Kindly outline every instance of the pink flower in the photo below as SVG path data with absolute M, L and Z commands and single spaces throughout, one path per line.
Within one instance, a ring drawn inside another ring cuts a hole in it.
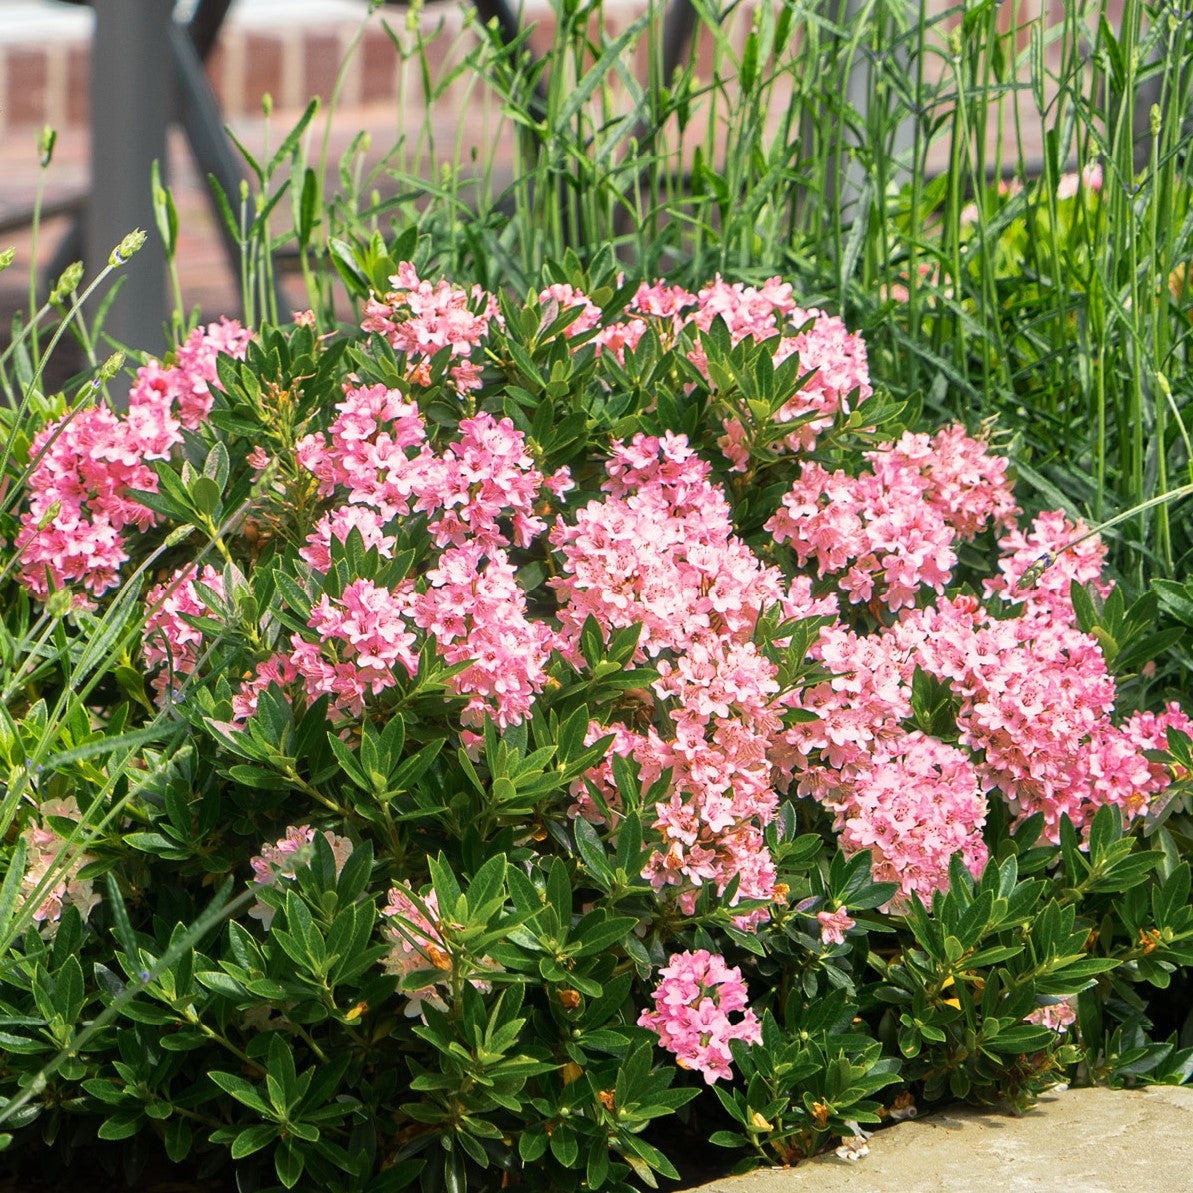
M 436 457 L 425 453 L 415 487 L 415 509 L 431 516 L 428 525 L 437 546 L 461 546 L 468 542 L 481 547 L 511 545 L 498 520 L 509 519 L 513 544 L 524 548 L 547 527 L 534 508 L 546 481 L 528 453 L 525 438 L 508 417 L 497 420 L 485 411 L 459 422 L 459 438 Z
M 327 574 L 332 564 L 330 547 L 333 539 L 344 544 L 354 529 L 360 536 L 365 550 L 376 549 L 382 558 L 392 559 L 397 540 L 394 536 L 384 534 L 385 521 L 377 511 L 361 505 L 340 506 L 322 517 L 306 540 L 307 545 L 299 550 L 299 555 L 317 571 Z
M 367 505 L 378 511 L 384 522 L 409 512 L 411 494 L 420 480 L 425 461 L 421 451 L 426 439 L 426 427 L 415 403 L 407 401 L 401 392 L 378 385 L 363 387 L 345 384 L 343 401 L 335 406 L 338 413 L 326 437 L 318 433 L 306 436 L 295 446 L 299 464 L 318 479 L 320 493 L 329 497 L 339 486 L 347 490 L 347 504 Z
M 201 630 L 186 622 L 185 618 L 208 618 L 215 616 L 196 587 L 196 581 L 221 598 L 225 593 L 222 574 L 206 564 L 196 577 L 193 565 L 186 565 L 167 580 L 153 587 L 146 596 L 146 606 L 150 611 L 145 623 L 143 650 L 146 667 L 158 671 L 152 683 L 160 701 L 188 675 L 195 671 L 204 640 Z
M 232 696 L 233 724 L 245 721 L 256 713 L 259 693 L 274 684 L 283 688 L 297 680 L 299 673 L 290 656 L 280 652 L 257 664 L 251 676 L 242 683 L 240 691 Z
M 170 366 L 152 361 L 138 370 L 125 413 L 119 415 L 103 405 L 79 410 L 45 427 L 35 436 L 29 452 L 37 462 L 28 480 L 30 501 L 15 542 L 21 558 L 20 581 L 43 600 L 54 589 L 77 583 L 96 598 L 117 584 L 121 567 L 127 559 L 126 537 L 131 529 L 141 533 L 156 523 L 156 515 L 129 495 L 131 491 L 157 492 L 157 477 L 148 463 L 167 458 L 182 439 L 182 429 L 194 430 L 206 416 L 212 402 L 209 387 L 216 379 L 216 360 L 221 351 L 243 358 L 251 335 L 237 324 L 225 320 L 194 331 L 176 351 L 176 362 Z
M 1005 554 L 998 564 L 1000 575 L 984 582 L 986 596 L 1001 595 L 1005 601 L 1023 604 L 1025 614 L 1029 619 L 1075 627 L 1076 619 L 1069 593 L 1073 581 L 1083 586 L 1092 583 L 1101 597 L 1109 596 L 1112 585 L 1101 578 L 1107 550 L 1099 535 L 1084 537 L 1088 530 L 1083 522 L 1070 522 L 1062 511 L 1051 511 L 1038 514 L 1027 534 L 1014 525 L 998 542 Z M 1070 546 L 1079 537 L 1083 541 Z
M 569 338 L 590 331 L 600 323 L 602 312 L 587 296 L 570 285 L 563 283 L 555 283 L 542 290 L 539 295 L 539 301 L 543 308 L 544 323 L 551 322 L 559 315 L 578 308 L 580 312 L 579 316 L 563 330 L 563 334 Z
M 280 879 L 292 879 L 302 858 L 315 838 L 315 830 L 307 825 L 288 827 L 283 837 L 274 843 L 262 845 L 261 853 L 250 860 L 254 883 L 260 886 L 272 885 Z M 353 849 L 353 842 L 326 829 L 323 834 L 331 848 L 335 864 L 335 873 L 338 878 Z M 258 898 L 249 910 L 250 916 L 260 921 L 266 931 L 270 929 L 276 910 Z
M 844 933 L 855 925 L 855 921 L 848 915 L 845 907 L 841 907 L 834 911 L 823 910 L 817 913 L 817 919 L 819 923 L 822 943 L 828 945 L 839 945 L 844 943 Z
M 710 467 L 694 453 L 684 437 L 669 434 L 660 439 L 637 434 L 630 444 L 615 444 L 607 466 L 606 499 L 579 510 L 570 526 L 560 519 L 550 533 L 550 542 L 562 556 L 561 576 L 550 582 L 559 597 L 563 648 L 575 659 L 583 623 L 592 615 L 606 633 L 640 623 L 639 659 L 656 656 L 665 648 L 675 649 L 709 629 L 736 637 L 748 637 L 761 609 L 779 599 L 782 589 L 778 571 L 764 567 L 744 543 L 733 534 L 725 493 L 709 481 Z
M 74 797 L 44 800 L 38 808 L 40 823 L 30 824 L 22 834 L 27 846 L 27 867 L 20 886 L 22 898 L 28 902 L 50 873 L 54 872 L 50 887 L 41 889 L 40 901 L 32 914 L 33 922 L 43 926 L 48 935 L 53 935 L 65 905 L 75 905 L 84 920 L 88 918 L 90 911 L 99 901 L 90 879 L 80 879 L 79 870 L 96 859 L 87 852 L 73 852 L 67 856 L 65 866 L 59 863 L 66 841 L 49 822 L 49 817 L 58 817 L 78 823 L 83 817 Z
M 381 299 L 372 296 L 365 306 L 364 330 L 382 334 L 394 349 L 404 353 L 411 364 L 411 377 L 418 385 L 429 382 L 428 362 L 445 347 L 458 362 L 450 372 L 460 393 L 480 387 L 480 371 L 470 354 L 484 341 L 490 321 L 500 318 L 497 299 L 474 286 L 468 291 L 454 287 L 444 280 L 434 284 L 419 278 L 412 263 L 402 262 L 390 281 L 393 288 Z
M 410 580 L 388 590 L 363 579 L 351 582 L 338 599 L 324 594 L 312 608 L 308 624 L 321 637 L 319 646 L 293 635 L 291 660 L 312 701 L 324 694 L 331 695 L 333 707 L 351 716 L 361 715 L 366 695 L 375 695 L 396 684 L 395 667 L 400 667 L 411 677 L 418 672 L 418 654 L 409 620 L 414 594 Z
M 412 620 L 428 634 L 441 658 L 449 664 L 468 664 L 447 682 L 453 692 L 469 698 L 461 719 L 465 727 L 482 727 L 486 713 L 501 727 L 519 723 L 530 713 L 534 698 L 547 682 L 546 667 L 555 639 L 550 627 L 527 616 L 525 594 L 517 583 L 515 571 L 504 551 L 494 548 L 487 552 L 476 542 L 444 551 L 437 566 L 427 571 L 427 590 L 412 598 Z
M 731 1075 L 732 1054 L 728 1044 L 734 1039 L 752 1043 L 761 1041 L 761 1027 L 753 1011 L 747 1007 L 748 997 L 739 967 L 727 967 L 723 957 L 703 950 L 673 954 L 660 972 L 663 978 L 653 995 L 655 1011 L 644 1010 L 636 1022 L 656 1032 L 661 1046 L 675 1055 L 679 1066 L 701 1072 L 708 1085 Z M 729 1017 L 739 1011 L 742 1017 L 734 1021 Z

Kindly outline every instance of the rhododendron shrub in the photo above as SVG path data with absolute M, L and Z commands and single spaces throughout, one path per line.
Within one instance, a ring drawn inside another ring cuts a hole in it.
M 12 467 L 29 471 L 4 547 L 18 642 L 41 643 L 7 682 L 0 737 L 15 822 L 0 917 L 14 961 L 0 976 L 16 1057 L 0 1086 L 29 1088 L 49 1040 L 75 1049 L 51 1098 L 108 1139 L 158 1140 L 170 1158 L 236 1163 L 250 1182 L 379 1193 L 418 1180 L 428 1188 L 626 1188 L 676 1174 L 656 1123 L 713 1087 L 714 1143 L 785 1163 L 945 1094 L 1026 1101 L 1074 1067 L 1113 1075 L 1134 984 L 1163 984 L 1193 946 L 1187 867 L 1144 841 L 1183 800 L 1193 727 L 1179 703 L 1148 699 L 1148 601 L 1128 605 L 1097 536 L 1059 511 L 1025 515 L 989 429 L 911 428 L 869 372 L 863 338 L 774 278 L 757 285 L 717 278 L 693 292 L 661 282 L 550 273 L 526 306 L 391 260 L 357 330 L 213 324 L 131 378 L 128 397 L 52 412 L 19 443 Z M 77 1046 L 71 1033 L 104 1005 L 119 1024 Z M 51 753 L 30 744 L 61 703 L 62 743 Z M 51 1094 L 28 1094 L 26 1118 L 50 1113 Z M 1175 1052 L 1152 1067 L 1167 1080 L 1185 1063 Z

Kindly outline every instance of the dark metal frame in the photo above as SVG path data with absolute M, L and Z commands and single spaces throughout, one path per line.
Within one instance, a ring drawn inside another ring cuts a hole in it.
M 233 203 L 246 176 L 228 140 L 218 104 L 204 70 L 232 0 L 200 0 L 185 25 L 172 19 L 173 0 L 90 0 L 97 16 L 92 59 L 91 192 L 81 213 L 59 247 L 48 276 L 55 278 L 70 261 L 82 257 L 93 271 L 105 264 L 109 252 L 134 225 L 151 232 L 135 270 L 125 271 L 122 293 L 109 311 L 105 330 L 118 341 L 147 348 L 159 347 L 165 308 L 164 253 L 153 229 L 152 203 L 145 184 L 152 161 L 166 162 L 166 130 L 171 114 L 181 124 L 200 176 L 212 176 Z M 690 0 L 670 0 L 664 21 L 663 66 L 669 78 L 690 44 L 696 14 Z M 518 15 L 506 0 L 471 0 L 483 21 L 496 20 L 503 39 L 513 42 L 522 32 Z M 234 277 L 239 275 L 239 245 L 225 225 L 213 190 L 207 192 Z M 545 114 L 547 99 L 540 83 L 531 104 Z

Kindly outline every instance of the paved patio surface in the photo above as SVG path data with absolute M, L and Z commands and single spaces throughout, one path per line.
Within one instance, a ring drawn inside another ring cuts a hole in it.
M 869 1141 L 869 1155 L 851 1164 L 830 1154 L 789 1169 L 776 1169 L 716 1180 L 692 1193 L 1189 1193 L 1193 1188 L 1193 1088 L 1150 1087 L 1140 1091 L 1072 1090 L 1044 1097 L 1036 1109 L 1021 1117 L 991 1111 L 957 1110 L 899 1124 L 875 1134 Z

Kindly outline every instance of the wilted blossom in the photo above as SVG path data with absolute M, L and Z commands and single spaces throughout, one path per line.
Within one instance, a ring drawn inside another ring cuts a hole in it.
M 261 853 L 250 860 L 254 883 L 260 886 L 272 885 L 282 878 L 291 878 L 295 876 L 300 854 L 313 843 L 316 830 L 309 825 L 289 826 L 283 837 L 273 843 L 263 845 Z M 331 848 L 335 863 L 335 872 L 338 877 L 353 849 L 352 841 L 324 829 L 323 835 Z M 258 897 L 249 910 L 249 915 L 259 920 L 265 929 L 269 930 L 276 910 Z
M 817 919 L 819 924 L 822 943 L 826 945 L 839 945 L 844 943 L 844 934 L 851 928 L 855 926 L 855 921 L 849 916 L 845 907 L 841 907 L 833 911 L 823 910 L 817 913 Z
M 729 1044 L 734 1039 L 756 1044 L 761 1038 L 761 1025 L 748 1005 L 748 995 L 739 967 L 728 967 L 722 956 L 700 949 L 672 955 L 667 966 L 660 970 L 663 979 L 652 995 L 656 1009 L 642 1011 L 637 1022 L 657 1033 L 660 1045 L 674 1054 L 679 1067 L 700 1071 L 708 1085 L 731 1076 L 732 1053 Z M 730 1016 L 741 1012 L 740 1018 L 731 1021 Z
M 416 902 L 409 890 L 403 887 L 390 888 L 382 915 L 390 921 L 382 926 L 382 934 L 391 946 L 383 962 L 385 971 L 401 979 L 414 972 L 438 970 L 450 975 L 453 964 L 442 937 L 438 919 L 439 911 L 437 895 L 432 889 Z M 439 990 L 439 980 L 415 990 L 403 989 L 402 993 L 408 1000 L 405 1013 L 409 1017 L 419 1016 L 424 1001 L 439 1011 L 445 1011 L 447 1007 Z
M 1059 1033 L 1065 1032 L 1077 1019 L 1074 994 L 1052 1004 L 1040 1007 L 1026 1016 L 1026 1022 L 1047 1027 Z
M 65 846 L 65 839 L 48 823 L 51 816 L 79 823 L 83 817 L 74 797 L 63 799 L 48 799 L 39 805 L 39 822 L 30 824 L 22 834 L 27 850 L 26 871 L 21 882 L 21 898 L 26 901 L 31 898 L 39 885 L 55 865 Z M 43 925 L 52 936 L 65 906 L 74 905 L 85 921 L 100 897 L 94 893 L 92 880 L 79 878 L 79 871 L 96 858 L 85 852 L 74 852 L 69 855 L 65 867 L 58 868 L 51 885 L 41 893 L 41 900 L 32 913 L 33 922 Z
M 450 976 L 456 964 L 445 942 L 437 894 L 433 889 L 416 898 L 408 887 L 399 886 L 390 889 L 382 915 L 389 922 L 383 923 L 382 934 L 391 947 L 382 963 L 385 971 L 401 979 L 422 971 L 439 971 L 444 975 L 417 989 L 402 989 L 401 994 L 408 1000 L 404 1013 L 411 1018 L 422 1015 L 424 1003 L 440 1011 L 448 1010 L 443 994 L 450 989 Z M 486 992 L 492 987 L 479 973 L 501 968 L 489 958 L 482 958 L 479 970 L 470 970 L 466 980 L 477 990 Z

